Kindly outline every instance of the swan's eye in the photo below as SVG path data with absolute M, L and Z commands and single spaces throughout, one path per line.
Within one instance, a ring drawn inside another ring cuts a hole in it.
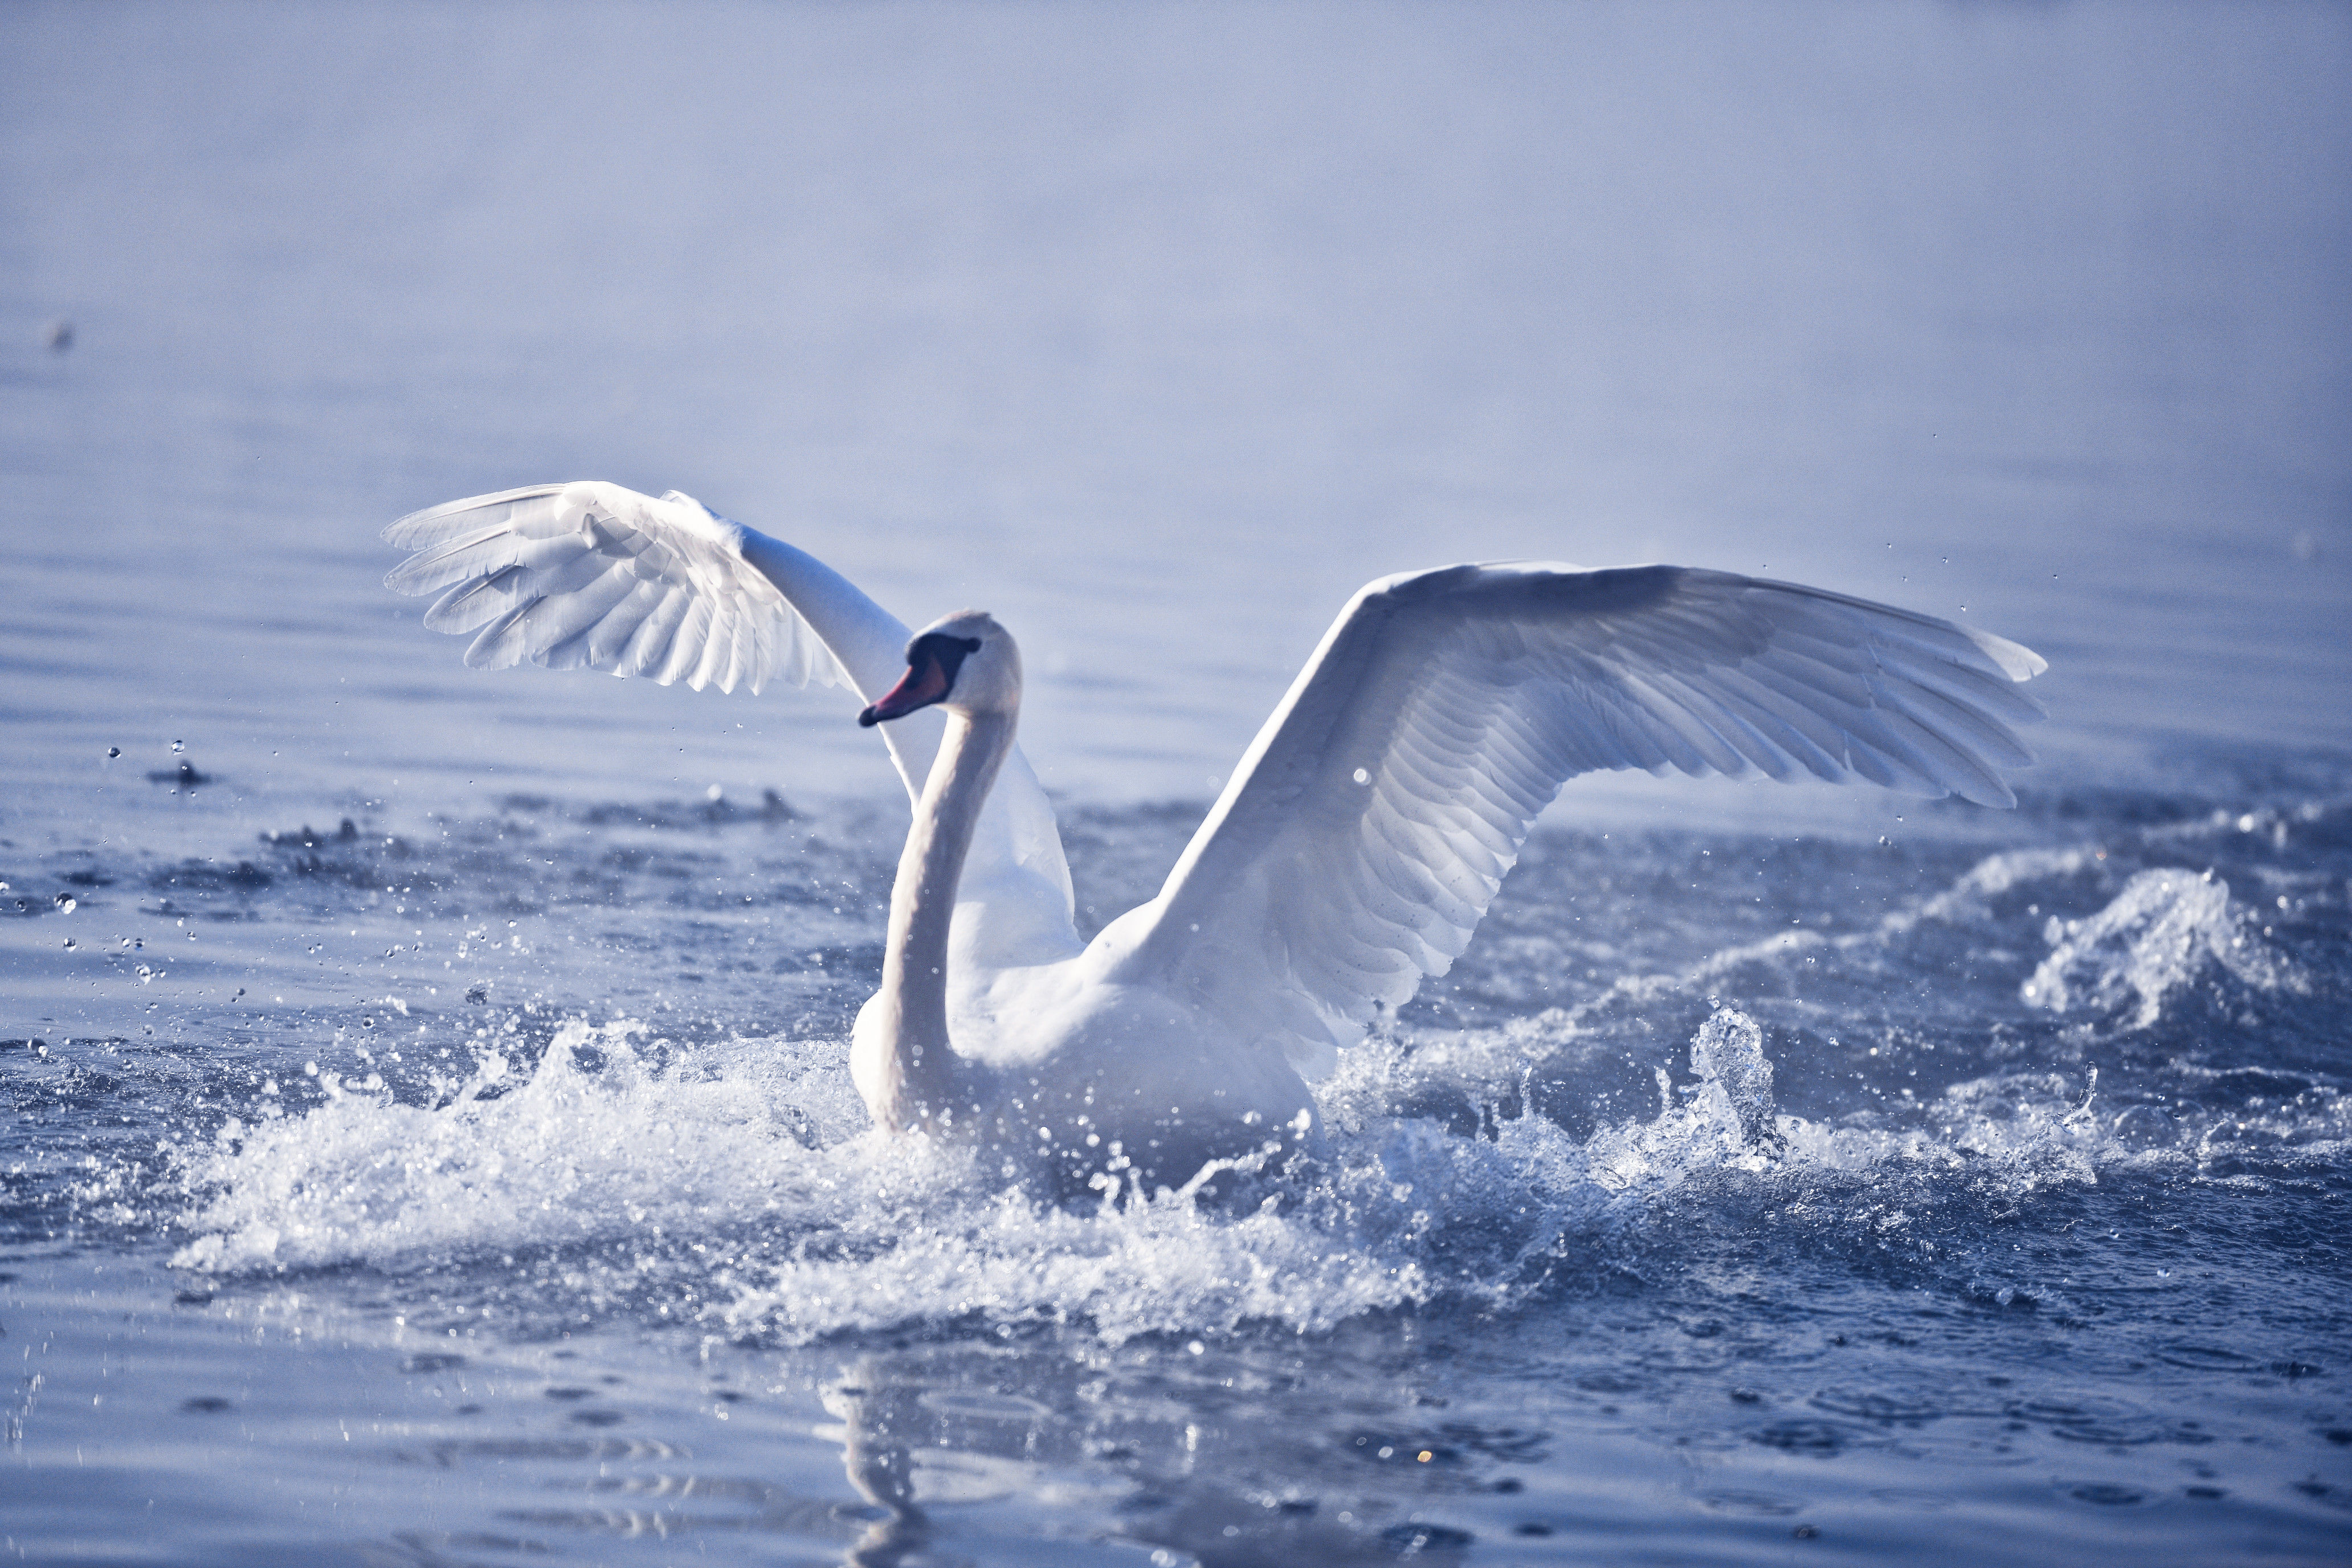
M 938 661 L 951 681 L 964 658 L 982 648 L 982 639 L 958 637 L 934 632 L 920 636 L 908 645 L 907 657 L 910 668 L 926 658 Z

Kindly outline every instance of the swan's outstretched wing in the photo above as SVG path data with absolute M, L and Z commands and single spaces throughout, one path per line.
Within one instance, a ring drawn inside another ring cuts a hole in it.
M 425 618 L 431 628 L 475 637 L 465 660 L 474 668 L 502 668 L 527 662 L 555 668 L 583 668 L 757 693 L 772 680 L 846 686 L 870 703 L 903 674 L 908 627 L 812 555 L 726 519 L 676 490 L 656 499 L 600 480 L 530 487 L 450 502 L 401 518 L 384 531 L 386 542 L 415 552 L 385 580 L 402 594 L 441 593 Z M 1051 806 L 1024 758 L 1009 758 L 979 826 L 967 865 L 966 886 L 989 910 L 984 930 L 958 932 L 969 951 L 998 964 L 1061 956 L 1075 946 L 1070 883 Z M 919 796 L 945 725 L 940 714 L 927 710 L 888 726 L 883 735 L 911 797 Z
M 1910 793 L 2013 805 L 1996 770 L 2031 761 L 2009 726 L 2040 717 L 2041 708 L 2013 688 L 2046 666 L 2023 647 L 1923 616 L 1800 586 L 1664 565 L 1589 572 L 1555 564 L 1462 565 L 1376 581 L 1351 600 L 1264 728 L 1130 939 L 1127 973 L 1176 986 L 1242 1031 L 1282 1047 L 1308 1074 L 1328 1068 L 1331 1047 L 1445 971 L 1466 944 L 1535 818 L 1570 776 L 1601 768 L 1862 778 Z
M 529 487 L 453 502 L 403 517 L 384 531 L 387 542 L 416 552 L 386 577 L 386 585 L 404 594 L 442 593 L 425 618 L 433 630 L 476 635 L 465 656 L 469 668 L 504 668 L 528 662 L 552 668 L 590 668 L 730 692 L 740 684 L 755 693 L 779 676 L 791 684 L 848 685 L 843 667 L 778 587 L 742 555 L 744 530 L 675 490 L 657 500 L 604 482 Z

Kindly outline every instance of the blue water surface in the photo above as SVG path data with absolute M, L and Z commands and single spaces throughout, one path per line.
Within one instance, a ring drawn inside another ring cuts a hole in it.
M 2352 1553 L 2352 20 L 2340 5 L 709 5 L 10 6 L 0 16 L 0 1549 L 39 1563 L 1293 1563 L 2340 1562 Z M 2016 812 L 1751 781 L 1579 779 L 1544 821 L 1467 955 L 1318 1087 L 1330 1140 L 1319 1163 L 1100 1208 L 1041 1207 L 961 1154 L 875 1137 L 845 1072 L 847 1021 L 875 984 L 905 797 L 837 691 L 726 698 L 580 674 L 474 672 L 382 584 L 391 518 L 455 496 L 572 476 L 684 490 L 819 554 L 911 622 L 983 604 L 1021 635 L 1031 674 L 1023 742 L 1058 800 L 1087 930 L 1149 896 L 1339 604 L 1368 577 L 1459 559 L 1669 560 L 1811 582 L 1986 626 L 2051 659 Z

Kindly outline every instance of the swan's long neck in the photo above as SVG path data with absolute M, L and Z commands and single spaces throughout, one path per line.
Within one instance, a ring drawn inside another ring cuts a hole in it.
M 881 990 L 878 995 L 882 1080 L 866 1098 L 877 1120 L 894 1130 L 929 1128 L 952 1115 L 953 1062 L 947 1022 L 947 976 L 950 926 L 962 870 L 979 816 L 1003 762 L 1012 748 L 1016 721 L 1010 712 L 949 712 L 946 734 L 916 810 L 893 888 Z

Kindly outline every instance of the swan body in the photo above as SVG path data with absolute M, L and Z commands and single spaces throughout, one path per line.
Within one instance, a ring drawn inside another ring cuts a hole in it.
M 990 616 L 971 610 L 909 630 L 815 558 L 671 492 L 656 500 L 597 481 L 470 497 L 400 519 L 385 538 L 415 552 L 386 580 L 402 593 L 441 592 L 425 625 L 473 635 L 469 666 L 587 668 L 754 693 L 772 679 L 846 686 L 864 699 L 915 805 L 893 892 L 883 980 L 852 1031 L 851 1076 L 877 1123 L 893 1131 L 973 1138 L 1068 1184 L 1175 1186 L 1213 1161 L 1279 1153 L 1316 1136 L 1311 1077 L 1461 953 L 1537 816 L 1570 776 L 1603 767 L 1862 779 L 1910 793 L 2013 805 L 2000 771 L 2031 762 L 2011 728 L 2042 713 L 2016 687 L 2046 666 L 2022 646 L 1933 618 L 1811 588 L 1669 565 L 1588 571 L 1549 563 L 1464 564 L 1375 580 L 1351 598 L 1246 752 L 1158 896 L 1081 942 L 1054 813 L 1015 741 L 1023 678 L 1017 644 Z

